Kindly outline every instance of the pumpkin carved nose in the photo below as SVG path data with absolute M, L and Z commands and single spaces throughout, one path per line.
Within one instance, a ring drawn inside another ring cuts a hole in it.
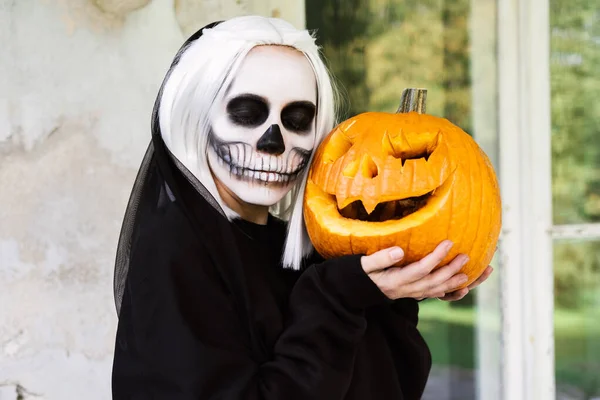
M 273 123 L 267 130 L 260 138 L 257 143 L 257 150 L 264 152 L 269 154 L 278 155 L 282 154 L 285 150 L 285 145 L 284 141 L 279 125 Z

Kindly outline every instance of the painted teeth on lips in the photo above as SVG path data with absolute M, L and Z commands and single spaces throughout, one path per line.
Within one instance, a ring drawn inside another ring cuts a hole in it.
M 246 170 L 269 174 L 272 173 L 285 176 L 288 175 L 294 175 L 304 168 L 304 163 L 299 165 L 292 171 L 280 171 L 278 167 L 274 169 L 266 168 L 261 164 L 263 163 L 256 162 L 255 166 L 261 165 L 262 168 L 255 168 L 245 167 L 237 165 L 232 159 L 229 153 L 226 148 L 224 149 L 218 149 L 217 152 L 218 158 L 223 162 L 228 165 L 233 172 L 237 174 L 234 169 Z M 270 178 L 267 177 L 263 177 L 262 180 L 266 180 Z M 242 171 L 238 174 L 241 175 Z
M 243 169 L 235 167 L 231 168 L 231 172 L 239 176 L 242 176 L 248 179 L 253 179 L 265 182 L 288 182 L 292 177 L 291 175 L 287 175 L 276 173 L 271 172 L 267 173 L 268 172 L 255 171 L 247 169 Z
M 229 160 L 231 159 L 228 154 L 223 155 L 219 154 L 221 162 L 229 167 L 230 171 L 235 174 L 242 176 L 242 175 L 247 176 L 266 181 L 271 181 L 279 178 L 276 176 L 285 177 L 291 177 L 295 175 L 304 168 L 304 163 L 300 164 L 291 172 L 283 171 L 280 172 L 278 169 L 257 169 L 245 168 L 234 164 Z M 258 174 L 258 178 L 255 178 L 256 174 Z M 249 175 L 247 174 L 254 174 L 255 175 Z

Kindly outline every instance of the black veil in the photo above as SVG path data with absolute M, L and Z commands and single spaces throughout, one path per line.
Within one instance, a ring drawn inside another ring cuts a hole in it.
M 183 53 L 189 48 L 190 44 L 201 36 L 204 29 L 216 26 L 220 21 L 209 24 L 202 28 L 185 41 L 177 53 L 163 81 L 153 108 L 151 123 L 151 139 L 138 171 L 126 209 L 118 242 L 114 272 L 113 290 L 117 314 L 119 316 L 131 265 L 131 255 L 136 247 L 136 239 L 139 235 L 141 222 L 153 214 L 161 212 L 161 203 L 172 202 L 178 206 L 195 232 L 199 236 L 211 259 L 217 267 L 220 278 L 233 294 L 237 310 L 244 323 L 249 325 L 250 339 L 256 354 L 264 354 L 264 346 L 259 341 L 250 318 L 250 304 L 240 257 L 237 252 L 217 251 L 222 243 L 234 243 L 233 228 L 219 204 L 212 195 L 202 184 L 168 149 L 163 141 L 160 128 L 159 112 L 163 89 L 173 70 L 177 65 Z M 192 202 L 205 204 L 202 215 L 198 215 L 196 207 L 191 207 L 189 194 L 184 196 L 184 192 L 193 194 Z

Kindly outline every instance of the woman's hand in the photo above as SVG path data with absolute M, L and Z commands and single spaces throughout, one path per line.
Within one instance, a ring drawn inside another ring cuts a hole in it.
M 448 293 L 444 296 L 437 297 L 441 300 L 448 301 L 456 301 L 460 300 L 466 296 L 469 292 L 478 286 L 486 280 L 490 276 L 494 269 L 489 265 L 483 272 L 477 280 L 476 280 L 467 287 L 453 292 Z
M 393 300 L 401 298 L 414 298 L 418 300 L 434 297 L 453 301 L 461 299 L 468 292 L 468 288 L 454 292 L 456 288 L 468 280 L 467 275 L 458 272 L 468 260 L 468 256 L 461 254 L 455 257 L 449 264 L 432 271 L 447 255 L 453 244 L 447 240 L 439 244 L 434 251 L 419 261 L 402 267 L 392 267 L 404 257 L 404 251 L 398 247 L 385 249 L 361 258 L 361 262 L 363 269 L 384 294 L 389 298 Z M 470 286 L 476 286 L 485 280 L 491 271 L 488 272 L 489 266 L 479 279 Z

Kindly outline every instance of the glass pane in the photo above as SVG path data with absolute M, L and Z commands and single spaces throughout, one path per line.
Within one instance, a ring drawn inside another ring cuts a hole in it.
M 306 0 L 307 28 L 318 30 L 319 42 L 347 102 L 342 119 L 366 111 L 396 112 L 402 89 L 408 87 L 428 88 L 427 113 L 447 118 L 487 144 L 485 149 L 494 162 L 497 149 L 496 112 L 496 6 L 495 0 L 427 0 L 423 1 L 389 0 Z M 500 356 L 498 282 L 496 275 L 482 287 L 459 303 L 427 300 L 421 303 L 419 328 L 431 348 L 434 363 L 424 399 L 446 400 L 482 398 L 492 400 L 499 398 L 500 386 L 499 354 Z
M 600 103 L 597 99 L 600 92 L 600 12 L 599 0 L 550 0 L 551 36 L 551 82 L 553 189 L 554 223 L 558 224 L 590 222 L 600 221 L 600 144 Z
M 596 242 L 556 242 L 554 247 L 555 299 L 555 341 L 557 390 L 560 398 L 585 400 L 600 398 L 600 241 Z

